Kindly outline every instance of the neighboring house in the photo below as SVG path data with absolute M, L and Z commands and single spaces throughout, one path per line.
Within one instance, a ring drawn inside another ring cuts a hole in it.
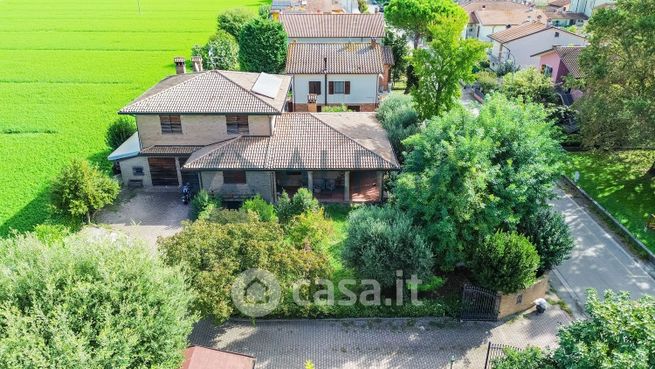
M 346 105 L 351 111 L 374 112 L 378 105 L 380 93 L 387 90 L 390 79 L 390 70 L 393 63 L 393 56 L 390 49 L 374 41 L 367 43 L 293 43 L 289 45 L 286 69 L 286 73 L 293 76 L 292 88 L 293 94 L 293 111 L 300 112 L 309 111 L 308 101 L 316 102 L 315 108 L 320 112 L 324 106 L 337 105 Z
M 469 16 L 469 21 L 463 35 L 466 38 L 475 38 L 488 43 L 490 40 L 488 36 L 511 27 L 535 20 L 546 21 L 546 16 L 542 11 L 526 5 L 522 3 L 507 1 L 475 1 L 461 5 Z
M 336 43 L 359 42 L 368 42 L 372 40 L 381 43 L 384 37 L 385 25 L 383 14 L 286 14 L 284 13 L 279 15 L 279 21 L 282 23 L 287 34 L 289 43 Z
M 272 14 L 291 13 L 353 13 L 355 10 L 358 11 L 358 4 L 356 0 L 272 0 L 271 9 Z
M 241 354 L 198 346 L 191 346 L 185 350 L 184 357 L 185 359 L 180 369 L 254 369 L 256 360 L 253 356 Z
M 576 13 L 584 13 L 587 17 L 591 17 L 595 9 L 600 7 L 611 6 L 616 3 L 614 0 L 571 0 L 571 4 L 569 8 L 570 11 Z
M 532 55 L 539 58 L 539 66 L 546 76 L 550 76 L 554 85 L 561 85 L 564 81 L 564 77 L 569 76 L 578 79 L 582 77 L 579 61 L 581 51 L 584 49 L 584 46 L 554 46 L 554 48 Z M 571 90 L 570 93 L 574 101 L 578 99 L 584 94 L 579 90 Z
M 583 13 L 577 13 L 563 10 L 563 8 L 554 10 L 550 9 L 544 10 L 544 12 L 551 25 L 559 27 L 568 27 L 574 25 L 580 26 L 584 24 L 584 22 L 588 20 L 588 16 Z
M 532 66 L 539 67 L 539 57 L 534 55 L 544 50 L 547 50 L 556 45 L 586 45 L 587 41 L 584 37 L 567 31 L 563 29 L 537 22 L 531 22 L 496 33 L 489 36 L 493 43 L 489 56 L 491 69 L 496 70 L 505 63 L 510 63 L 521 68 Z
M 118 113 L 136 116 L 138 133 L 108 157 L 119 162 L 124 184 L 177 188 L 187 183 L 220 195 L 224 201 L 240 201 L 258 194 L 269 201 L 275 201 L 283 189 L 293 194 L 300 186 L 312 189 L 319 200 L 329 202 L 360 202 L 379 201 L 383 198 L 382 179 L 385 172 L 398 170 L 399 166 L 385 132 L 372 113 L 286 113 L 287 98 L 291 83 L 291 76 L 225 71 L 203 71 L 197 66 L 195 73 L 184 73 L 184 59 L 176 58 L 178 74 L 165 78 Z M 194 65 L 202 65 L 195 58 Z

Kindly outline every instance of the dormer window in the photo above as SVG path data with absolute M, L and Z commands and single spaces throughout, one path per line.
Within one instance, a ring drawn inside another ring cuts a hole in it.
M 159 115 L 160 121 L 161 130 L 162 134 L 182 134 L 181 118 L 180 115 Z
M 249 135 L 249 130 L 248 115 L 226 115 L 227 132 L 228 134 Z

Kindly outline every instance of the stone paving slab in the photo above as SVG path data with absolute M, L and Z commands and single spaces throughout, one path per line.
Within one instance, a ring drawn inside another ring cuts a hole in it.
M 556 343 L 556 333 L 561 326 L 569 324 L 571 320 L 563 311 L 553 306 L 544 314 L 538 315 L 532 311 L 503 323 L 475 322 L 460 322 L 449 319 L 355 319 L 333 320 L 284 320 L 272 321 L 260 320 L 255 323 L 244 321 L 231 321 L 218 327 L 205 320 L 197 324 L 190 338 L 190 343 L 253 355 L 257 358 L 256 369 L 303 369 L 303 363 L 307 360 L 312 360 L 318 369 L 339 369 L 448 368 L 452 354 L 456 359 L 453 368 L 483 368 L 488 341 L 522 347 L 529 345 L 552 348 Z

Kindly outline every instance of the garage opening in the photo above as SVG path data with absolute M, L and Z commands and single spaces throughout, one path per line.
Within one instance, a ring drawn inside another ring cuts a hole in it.
M 153 187 L 154 186 L 179 186 L 175 161 L 175 158 L 159 158 L 149 157 L 148 159 Z

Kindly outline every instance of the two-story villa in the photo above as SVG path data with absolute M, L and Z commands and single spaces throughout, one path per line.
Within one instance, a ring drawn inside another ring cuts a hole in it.
M 379 95 L 388 89 L 391 68 L 393 64 L 393 56 L 389 48 L 383 46 L 374 41 L 367 43 L 318 43 L 314 44 L 298 43 L 293 43 L 289 45 L 286 69 L 286 73 L 293 76 L 292 86 L 293 94 L 293 111 L 310 111 L 308 103 L 311 99 L 317 103 L 316 109 L 320 112 L 323 106 L 345 105 L 352 111 L 372 112 L 377 108 L 379 101 Z
M 286 69 L 286 73 L 292 75 L 293 111 L 308 111 L 307 102 L 316 99 L 318 111 L 327 105 L 346 105 L 353 111 L 374 111 L 378 105 L 380 94 L 389 90 L 391 68 L 394 63 L 391 49 L 382 45 L 385 29 L 383 14 L 283 14 L 278 17 L 287 34 L 289 43 Z
M 360 202 L 379 201 L 383 198 L 382 179 L 385 172 L 400 169 L 385 132 L 372 113 L 286 113 L 288 91 L 291 86 L 291 76 L 226 71 L 202 71 L 198 59 L 194 60 L 195 73 L 185 73 L 184 59 L 176 58 L 178 74 L 166 78 L 118 112 L 136 116 L 138 132 L 108 157 L 119 162 L 124 183 L 149 187 L 180 188 L 185 182 L 218 194 L 226 201 L 239 201 L 257 194 L 273 202 L 283 190 L 292 193 L 302 186 L 311 189 L 319 200 L 330 202 Z

